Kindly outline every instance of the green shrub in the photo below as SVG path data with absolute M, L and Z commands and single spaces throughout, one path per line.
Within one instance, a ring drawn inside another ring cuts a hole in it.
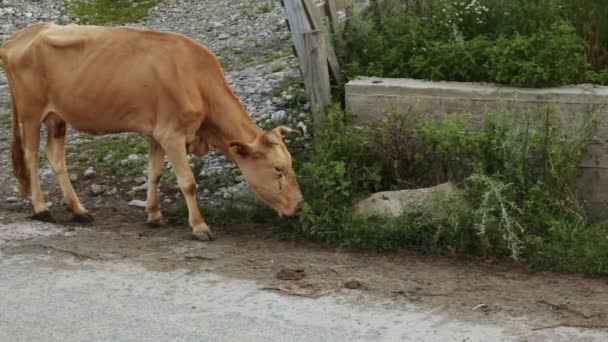
M 608 55 L 608 48 L 598 41 L 598 32 L 592 32 L 594 39 L 580 26 L 580 20 L 575 20 L 575 10 L 567 0 L 511 1 L 484 0 L 468 2 L 456 2 L 445 0 L 424 1 L 417 6 L 403 7 L 401 1 L 388 1 L 382 6 L 376 2 L 367 9 L 357 9 L 342 37 L 336 37 L 336 45 L 348 78 L 361 75 L 387 77 L 407 77 L 433 80 L 476 81 L 491 82 L 524 87 L 540 87 L 589 82 L 607 84 L 608 63 L 602 64 L 602 58 Z
M 117 24 L 123 24 L 136 21 L 147 17 L 149 10 L 157 5 L 157 0 L 65 0 L 66 7 L 69 11 L 80 23 L 85 24 L 99 25 L 108 23 Z

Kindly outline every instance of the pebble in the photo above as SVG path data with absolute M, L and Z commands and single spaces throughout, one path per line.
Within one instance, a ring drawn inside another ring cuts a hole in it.
M 104 192 L 107 188 L 107 186 L 103 185 L 96 184 L 92 184 L 91 186 L 91 190 L 93 195 L 98 195 Z
M 84 174 L 83 174 L 85 178 L 89 178 L 93 177 L 96 173 L 93 169 L 93 167 L 92 169 L 91 167 L 86 170 L 85 170 Z
M 105 192 L 105 195 L 114 195 L 118 193 L 118 189 L 117 188 L 113 188 Z
M 300 129 L 302 131 L 303 135 L 307 135 L 307 126 L 301 121 L 297 124 L 296 128 Z
M 133 200 L 128 203 L 129 206 L 131 206 L 145 208 L 146 208 L 147 204 L 146 201 L 138 200 Z
M 271 117 L 271 121 L 276 124 L 281 124 L 286 122 L 287 118 L 287 116 L 286 111 L 282 110 L 275 112 Z
M 148 190 L 148 184 L 147 182 L 143 184 L 138 186 L 133 187 L 132 190 L 136 192 L 140 191 L 144 191 Z
M 4 200 L 8 203 L 14 203 L 19 201 L 20 200 L 16 197 L 13 196 L 9 197 L 8 197 Z

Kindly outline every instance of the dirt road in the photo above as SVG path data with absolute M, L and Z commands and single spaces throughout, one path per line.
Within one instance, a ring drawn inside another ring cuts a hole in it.
M 24 203 L 0 205 L 0 337 L 1 341 L 159 340 L 278 341 L 569 341 L 604 341 L 608 339 L 608 284 L 606 280 L 554 274 L 529 274 L 507 266 L 470 264 L 452 260 L 399 254 L 375 255 L 321 248 L 304 242 L 275 240 L 266 227 L 246 226 L 215 226 L 218 239 L 210 244 L 191 240 L 187 226 L 174 226 L 153 230 L 143 224 L 145 217 L 143 210 L 103 203 L 92 207 L 97 222 L 87 226 L 76 226 L 68 222 L 69 217 L 59 206 L 52 211 L 61 222 L 55 225 L 37 223 L 27 220 L 29 209 Z M 299 280 L 279 280 L 276 273 L 286 268 L 300 271 L 305 276 Z

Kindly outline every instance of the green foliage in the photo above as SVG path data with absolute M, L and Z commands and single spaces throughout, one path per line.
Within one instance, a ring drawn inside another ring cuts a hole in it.
M 454 255 L 476 255 L 484 257 L 508 257 L 528 263 L 535 270 L 548 269 L 600 274 L 608 274 L 605 252 L 608 236 L 606 228 L 589 224 L 582 207 L 574 194 L 578 165 L 597 121 L 596 114 L 590 113 L 566 118 L 548 106 L 536 112 L 516 114 L 504 111 L 488 114 L 480 130 L 474 133 L 468 130 L 462 117 L 457 115 L 437 121 L 427 121 L 419 111 L 413 110 L 405 114 L 393 113 L 369 130 L 356 129 L 341 118 L 337 109 L 331 111 L 324 130 L 301 157 L 305 159 L 298 171 L 305 191 L 306 204 L 300 218 L 289 222 L 289 230 L 316 240 L 348 247 L 387 250 L 406 248 L 420 252 Z M 435 184 L 447 180 L 459 183 L 462 190 L 443 198 L 439 198 L 431 205 L 410 208 L 398 219 L 358 218 L 352 211 L 352 203 L 365 193 L 385 188 Z M 573 247 L 568 251 L 558 251 L 561 244 Z
M 393 0 L 380 5 L 376 2 L 366 10 L 358 9 L 342 37 L 336 37 L 336 45 L 348 76 L 352 77 L 360 75 L 388 77 L 406 77 L 435 80 L 472 81 L 494 82 L 509 85 L 529 87 L 540 87 L 589 82 L 607 84 L 608 57 L 603 65 L 601 59 L 608 55 L 608 49 L 602 50 L 603 45 L 584 34 L 580 24 L 581 20 L 575 20 L 574 9 L 567 0 L 509 1 L 488 0 L 455 2 L 446 0 L 431 0 L 404 7 L 401 1 Z M 599 33 L 594 31 L 597 39 Z
M 65 6 L 69 11 L 80 23 L 85 24 L 99 25 L 104 24 L 123 24 L 136 21 L 147 17 L 149 10 L 157 5 L 157 0 L 65 0 Z
M 585 77 L 588 67 L 585 55 L 585 47 L 583 39 L 577 35 L 573 26 L 566 22 L 557 22 L 547 31 L 541 31 L 526 36 L 517 34 L 512 37 L 500 36 L 488 51 L 488 61 L 483 66 L 489 71 L 488 79 L 494 82 L 518 86 L 527 86 L 536 87 L 578 83 L 586 81 Z

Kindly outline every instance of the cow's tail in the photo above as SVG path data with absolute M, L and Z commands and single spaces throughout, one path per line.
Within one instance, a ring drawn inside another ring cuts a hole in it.
M 22 143 L 20 124 L 17 109 L 17 104 L 13 93 L 11 90 L 12 108 L 12 132 L 11 155 L 12 164 L 13 168 L 13 172 L 18 181 L 20 194 L 24 199 L 29 195 L 30 189 L 29 173 L 25 161 L 24 151 Z

